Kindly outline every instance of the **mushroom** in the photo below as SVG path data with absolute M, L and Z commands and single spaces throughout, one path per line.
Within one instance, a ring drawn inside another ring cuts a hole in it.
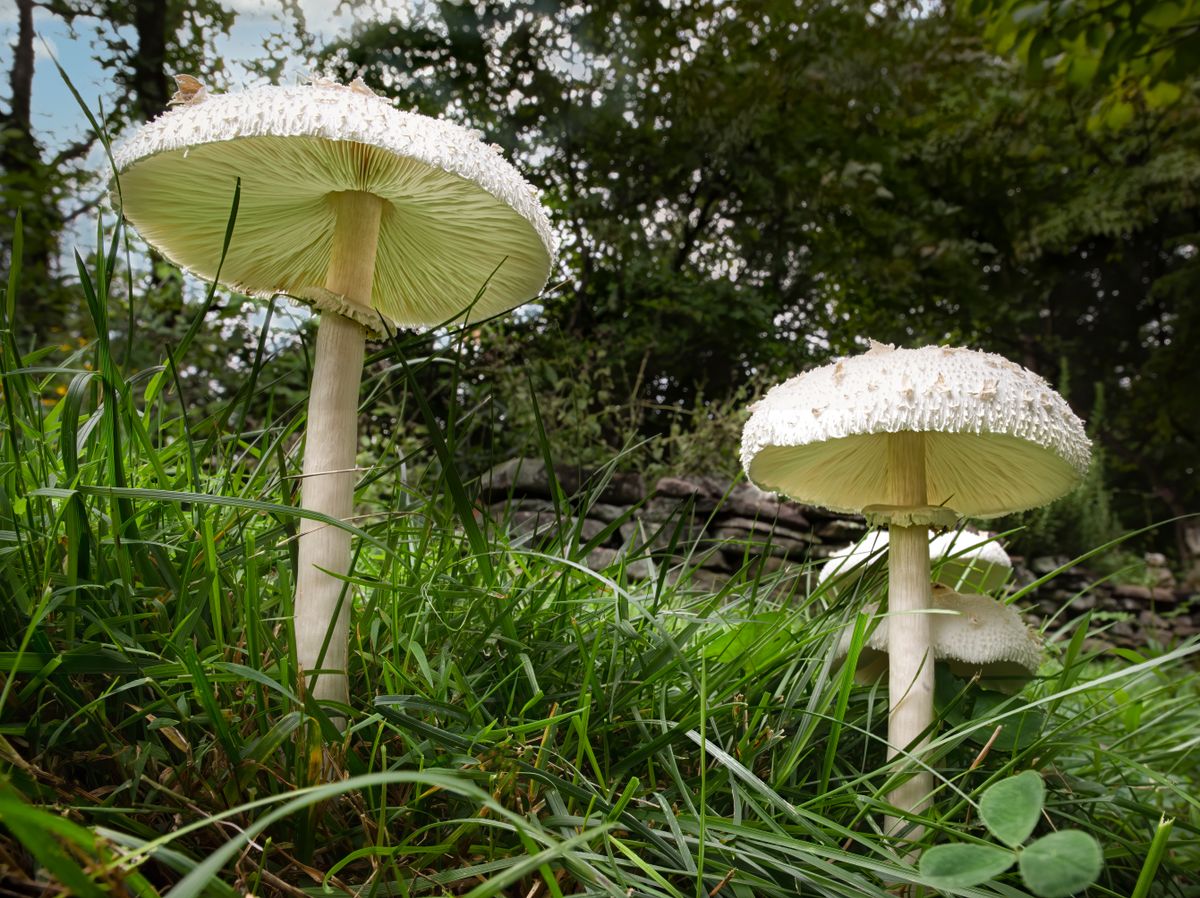
M 477 133 L 442 120 L 400 111 L 358 82 L 348 87 L 321 80 L 303 87 L 265 87 L 216 96 L 194 85 L 178 106 L 138 130 L 115 155 L 124 215 L 150 244 L 186 270 L 245 294 L 264 297 L 283 293 L 321 311 L 307 417 L 300 504 L 306 509 L 343 521 L 352 513 L 359 394 L 367 330 L 382 334 L 389 326 L 441 324 L 460 316 L 473 322 L 532 299 L 546 283 L 556 245 L 535 189 Z M 309 695 L 347 705 L 348 603 L 343 596 L 350 559 L 350 533 L 306 517 L 300 523 L 294 616 L 298 661 L 302 675 L 313 674 Z M 232 241 L 222 263 L 222 247 L 237 179 L 241 194 Z
M 1011 559 L 991 534 L 954 530 L 935 537 L 930 544 L 931 565 L 940 562 L 933 571 L 932 583 L 940 583 L 957 590 L 974 594 L 992 593 L 1006 582 L 1012 571 Z M 852 543 L 830 554 L 817 574 L 817 585 L 824 585 L 827 593 L 834 597 L 854 587 L 875 561 L 886 560 L 889 533 L 885 530 L 873 530 L 857 543 Z
M 817 586 L 824 586 L 824 591 L 832 597 L 853 589 L 875 562 L 886 559 L 888 544 L 888 532 L 884 530 L 873 530 L 856 543 L 851 543 L 831 553 L 817 573 Z
M 1025 624 L 1016 609 L 990 596 L 959 593 L 941 583 L 932 586 L 930 636 L 933 655 L 954 673 L 965 678 L 979 677 L 981 684 L 998 691 L 1012 693 L 1037 673 L 1042 659 L 1041 643 Z M 879 620 L 859 656 L 854 675 L 856 682 L 869 683 L 877 679 L 887 667 L 889 653 L 888 618 L 885 614 Z M 853 627 L 846 627 L 835 651 L 835 661 L 848 655 Z M 876 614 L 878 606 L 871 604 L 863 608 L 867 613 Z
M 921 756 L 922 736 L 933 722 L 933 640 L 929 526 L 954 527 L 959 515 L 988 518 L 1038 506 L 1065 494 L 1080 481 L 1089 463 L 1090 445 L 1082 423 L 1043 378 L 997 355 L 965 349 L 932 346 L 905 350 L 873 342 L 867 353 L 839 360 L 775 386 L 756 406 L 744 429 L 741 456 L 748 477 L 760 486 L 835 511 L 865 513 L 870 523 L 888 525 L 889 755 Z M 889 793 L 890 803 L 904 813 L 921 812 L 933 787 L 932 774 L 921 769 Z
M 977 677 L 985 687 L 1004 692 L 1014 692 L 1037 672 L 1042 656 L 1041 641 L 1023 622 L 1017 609 L 985 593 L 1001 587 L 1013 569 L 1008 555 L 990 535 L 951 530 L 930 542 L 931 563 L 936 565 L 933 574 L 932 597 L 931 641 L 935 658 L 961 677 Z M 829 573 L 838 561 L 844 562 L 826 589 L 832 597 L 841 594 L 861 577 L 868 565 L 864 563 L 867 539 L 830 556 L 818 577 L 820 583 L 834 576 Z M 859 683 L 874 682 L 887 667 L 888 638 L 887 616 L 882 616 L 858 658 L 854 676 Z M 854 627 L 846 626 L 835 649 L 835 661 L 847 656 Z M 871 561 L 882 558 L 887 534 L 877 530 L 878 539 L 870 546 L 877 552 Z M 872 602 L 862 610 L 874 615 L 879 607 Z

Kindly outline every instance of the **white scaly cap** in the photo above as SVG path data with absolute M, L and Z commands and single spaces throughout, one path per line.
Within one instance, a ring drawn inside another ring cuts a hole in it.
M 827 591 L 834 595 L 852 587 L 873 562 L 886 562 L 888 545 L 888 531 L 884 529 L 876 529 L 869 532 L 859 541 L 848 545 L 830 554 L 818 572 L 817 584 L 821 585 L 833 579 Z
M 930 542 L 930 553 L 934 568 L 934 581 L 964 593 L 991 593 L 1003 586 L 1012 574 L 1012 561 L 993 534 L 953 530 L 936 537 Z
M 990 517 L 1040 506 L 1070 491 L 1087 470 L 1091 447 L 1082 423 L 1043 378 L 993 353 L 937 346 L 906 350 L 875 342 L 866 354 L 843 358 L 773 387 L 755 406 L 743 432 L 741 459 L 748 476 L 757 484 L 802 501 L 840 511 L 857 512 L 874 505 L 893 503 L 886 464 L 888 435 L 903 432 L 924 432 L 928 505 L 945 507 L 965 516 Z
M 241 199 L 233 239 L 220 274 L 221 282 L 240 292 L 261 296 L 283 293 L 353 318 L 371 329 L 381 330 L 380 315 L 395 325 L 434 325 L 462 315 L 483 291 L 470 313 L 470 320 L 484 319 L 535 297 L 546 282 L 557 246 L 536 190 L 479 133 L 448 122 L 400 110 L 359 83 L 348 87 L 322 80 L 303 87 L 264 87 L 216 96 L 203 92 L 139 129 L 115 154 L 125 214 L 146 240 L 180 266 L 210 281 L 215 278 L 237 177 L 241 179 Z M 329 195 L 346 191 L 366 191 L 386 200 L 381 223 L 370 309 L 324 290 L 336 217 Z
M 956 530 L 947 532 L 933 539 L 930 544 L 930 555 L 934 570 L 934 581 L 956 590 L 969 593 L 989 593 L 1003 585 L 1011 574 L 1011 559 L 991 534 Z M 888 530 L 878 529 L 870 532 L 861 540 L 831 553 L 818 572 L 817 583 L 823 584 L 831 580 L 826 592 L 834 596 L 851 588 L 874 562 L 887 562 Z
M 934 587 L 930 615 L 931 641 L 935 659 L 947 663 L 956 674 L 969 677 L 978 672 L 986 683 L 994 688 L 1014 690 L 1035 674 L 1042 660 L 1042 648 L 1038 637 L 1024 624 L 1015 608 L 989 596 L 962 594 L 939 584 Z M 885 668 L 881 663 L 888 652 L 888 616 L 883 614 L 860 654 L 856 675 L 860 682 L 869 682 Z M 854 629 L 848 625 L 843 631 L 835 653 L 835 660 L 846 657 Z M 873 605 L 863 610 L 875 614 L 877 607 Z

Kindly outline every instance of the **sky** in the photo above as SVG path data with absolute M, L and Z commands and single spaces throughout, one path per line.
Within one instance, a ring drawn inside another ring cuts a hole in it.
M 83 18 L 74 32 L 62 20 L 39 6 L 33 11 L 37 38 L 32 121 L 35 134 L 46 148 L 60 147 L 84 135 L 86 119 L 52 63 L 51 54 L 56 57 L 85 100 L 93 105 L 109 91 L 110 77 L 92 57 L 96 20 Z M 246 71 L 239 68 L 236 61 L 261 55 L 263 36 L 278 28 L 283 16 L 283 4 L 274 0 L 227 0 L 226 5 L 236 11 L 237 17 L 229 36 L 221 39 L 216 50 L 226 61 L 233 83 L 241 83 Z M 340 0 L 298 0 L 308 28 L 321 43 L 346 34 L 355 21 L 409 13 L 419 4 L 413 0 L 374 0 L 368 3 L 347 3 Z M 9 94 L 7 75 L 10 70 L 17 29 L 17 5 L 9 0 L 0 3 L 0 66 L 3 70 L 0 94 L 6 104 Z M 312 74 L 305 61 L 297 59 L 285 67 L 284 82 L 295 83 Z
M 35 59 L 31 129 L 48 154 L 84 137 L 88 129 L 87 119 L 54 65 L 55 58 L 92 110 L 109 103 L 112 87 L 110 74 L 93 59 L 97 28 L 111 28 L 109 24 L 93 18 L 80 18 L 74 29 L 39 5 L 34 7 Z M 216 54 L 224 60 L 230 86 L 249 86 L 258 76 L 251 75 L 238 61 L 262 56 L 262 41 L 270 32 L 278 32 L 286 17 L 280 0 L 224 0 L 237 14 L 230 34 L 217 41 Z M 421 0 L 354 0 L 297 0 L 307 28 L 320 45 L 346 35 L 356 22 L 410 15 L 419 8 Z M 10 0 L 0 0 L 0 102 L 7 106 L 10 94 L 8 79 L 18 27 L 16 4 Z M 95 244 L 94 216 L 82 215 L 73 222 L 62 244 L 67 255 L 74 248 L 89 249 Z M 297 58 L 284 65 L 283 83 L 299 83 L 314 74 L 307 59 Z M 96 173 L 97 192 L 107 180 L 107 162 L 98 143 L 83 164 Z

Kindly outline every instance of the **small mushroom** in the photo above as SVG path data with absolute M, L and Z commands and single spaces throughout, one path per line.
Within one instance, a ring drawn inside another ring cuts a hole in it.
M 1001 587 L 1012 573 L 1011 559 L 992 536 L 954 530 L 937 537 L 929 544 L 933 569 L 932 606 L 931 637 L 935 658 L 955 673 L 968 678 L 978 676 L 983 686 L 1003 692 L 1015 692 L 1035 674 L 1043 656 L 1039 638 L 1024 624 L 1017 609 L 988 594 Z M 817 577 L 819 582 L 828 582 L 826 592 L 833 597 L 846 594 L 876 560 L 883 560 L 886 553 L 886 532 L 876 531 L 866 539 L 831 556 Z M 887 616 L 882 615 L 860 656 L 855 669 L 855 681 L 862 683 L 874 682 L 887 668 Z M 848 653 L 853 627 L 847 625 L 839 640 L 834 659 L 839 660 Z M 874 602 L 862 609 L 873 615 L 879 610 Z
M 995 594 L 1012 576 L 1012 562 L 1007 553 L 993 535 L 962 530 L 952 530 L 935 537 L 930 544 L 931 563 L 935 565 L 933 582 L 943 584 L 962 593 L 979 594 Z
M 556 244 L 535 192 L 511 165 L 469 131 L 448 122 L 402 111 L 364 88 L 323 82 L 301 87 L 267 87 L 199 99 L 198 87 L 180 105 L 139 129 L 115 155 L 124 215 L 150 244 L 186 270 L 224 285 L 252 296 L 291 295 L 321 311 L 308 409 L 300 503 L 306 509 L 345 521 L 353 510 L 359 393 L 367 329 L 381 333 L 390 325 L 436 325 L 458 317 L 481 320 L 533 298 L 545 286 Z M 348 606 L 344 577 L 351 561 L 348 532 L 305 518 L 301 521 L 294 614 L 298 661 L 306 676 L 315 672 L 309 693 L 321 700 L 347 704 Z M 237 179 L 242 186 L 230 250 L 222 262 L 222 247 Z M 181 81 L 184 94 L 195 85 Z
M 990 534 L 955 530 L 942 534 L 930 542 L 930 564 L 934 566 L 932 581 L 962 592 L 978 594 L 994 592 L 1005 583 L 1011 574 L 1012 564 L 1006 552 Z M 888 542 L 888 530 L 873 530 L 862 539 L 830 554 L 818 572 L 817 583 L 825 586 L 826 593 L 833 597 L 849 592 L 876 561 L 886 561 Z
M 965 678 L 979 677 L 981 685 L 1001 692 L 1014 693 L 1036 673 L 1043 657 L 1041 642 L 1024 623 L 1016 609 L 990 596 L 959 593 L 941 584 L 932 586 L 931 611 L 931 645 L 935 659 L 946 664 L 952 672 Z M 857 683 L 871 683 L 888 668 L 889 642 L 888 615 L 881 615 L 859 656 L 854 676 Z M 845 628 L 835 651 L 835 661 L 844 658 L 849 650 L 853 628 Z M 874 603 L 862 609 L 873 615 L 879 611 Z
M 959 515 L 986 518 L 1043 505 L 1071 490 L 1087 470 L 1091 448 L 1082 423 L 1042 378 L 993 354 L 936 347 L 903 350 L 875 342 L 866 354 L 841 359 L 840 378 L 835 379 L 836 362 L 808 372 L 802 381 L 792 379 L 768 391 L 744 427 L 741 458 L 749 478 L 764 489 L 772 489 L 800 501 L 840 511 L 865 513 L 871 523 L 888 524 L 889 755 L 921 753 L 923 735 L 933 722 L 933 640 L 929 526 L 953 527 Z M 891 803 L 905 813 L 921 811 L 933 786 L 932 774 L 917 771 L 888 796 Z M 807 411 L 829 395 L 849 395 L 850 400 L 828 405 L 818 420 Z M 1031 408 L 1021 398 L 1031 389 L 1051 398 Z

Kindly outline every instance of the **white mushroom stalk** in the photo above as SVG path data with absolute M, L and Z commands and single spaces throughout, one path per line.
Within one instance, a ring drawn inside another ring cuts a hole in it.
M 959 515 L 992 517 L 1041 505 L 1071 490 L 1087 470 L 1090 447 L 1082 423 L 1042 378 L 994 354 L 942 347 L 907 350 L 876 343 L 863 355 L 844 358 L 775 386 L 755 407 L 743 433 L 742 463 L 753 482 L 799 500 L 841 511 L 865 513 L 871 522 L 889 525 L 888 639 L 889 643 L 889 757 L 909 755 L 918 760 L 933 719 L 933 669 L 929 526 L 953 527 Z M 928 770 L 916 770 L 888 796 L 901 812 L 917 813 L 926 806 L 934 781 Z
M 216 278 L 234 290 L 256 296 L 288 295 L 321 310 L 308 412 L 301 498 L 302 507 L 344 522 L 353 511 L 358 401 L 367 331 L 383 332 L 387 327 L 485 319 L 535 297 L 545 285 L 556 244 L 536 191 L 480 134 L 440 120 L 401 111 L 357 82 L 348 87 L 322 81 L 303 87 L 270 87 L 213 96 L 199 86 L 176 95 L 180 106 L 141 128 L 115 155 L 125 215 L 151 245 L 185 269 L 209 280 Z M 352 593 L 345 580 L 351 556 L 349 532 L 306 518 L 301 523 L 294 617 L 298 662 L 316 699 L 348 705 L 348 624 Z M 235 184 L 240 178 L 241 198 L 232 241 L 223 262 L 221 254 Z

